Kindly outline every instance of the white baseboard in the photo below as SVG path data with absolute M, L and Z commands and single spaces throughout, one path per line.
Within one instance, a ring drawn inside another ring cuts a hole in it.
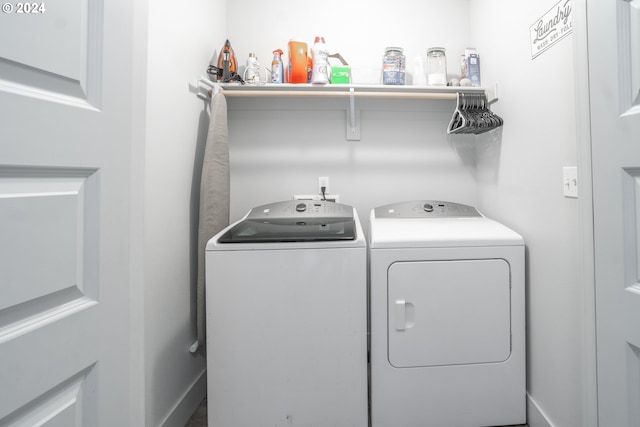
M 193 413 L 205 397 L 207 390 L 207 375 L 206 368 L 191 385 L 169 413 L 165 419 L 160 425 L 162 427 L 184 427 Z
M 530 427 L 555 427 L 549 420 L 544 412 L 530 395 L 527 394 L 527 425 Z
M 206 368 L 192 384 L 161 425 L 163 427 L 183 427 L 205 397 L 207 390 Z M 539 407 L 537 403 L 531 396 L 527 395 L 527 425 L 530 427 L 556 427 L 548 419 L 543 410 Z

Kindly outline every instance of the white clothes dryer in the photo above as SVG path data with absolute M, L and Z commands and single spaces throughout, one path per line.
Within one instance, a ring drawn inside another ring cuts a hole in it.
M 208 375 L 208 426 L 240 427 L 255 426 L 298 426 L 366 427 L 368 423 L 367 370 L 367 289 L 366 240 L 356 212 L 351 206 L 323 201 L 286 201 L 253 208 L 244 218 L 221 231 L 208 242 L 206 249 L 207 365 Z
M 525 247 L 522 237 L 507 227 L 483 216 L 474 207 L 442 201 L 411 201 L 379 207 L 372 210 L 370 220 L 371 412 L 372 427 L 463 427 L 500 426 L 526 423 L 525 370 Z

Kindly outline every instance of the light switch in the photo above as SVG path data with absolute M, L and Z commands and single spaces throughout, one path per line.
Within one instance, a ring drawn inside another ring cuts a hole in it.
M 563 192 L 565 197 L 572 198 L 578 198 L 578 186 L 577 167 L 563 167 Z

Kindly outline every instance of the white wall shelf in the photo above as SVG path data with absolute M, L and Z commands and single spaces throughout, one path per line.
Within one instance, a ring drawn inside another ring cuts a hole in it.
M 482 93 L 485 89 L 474 87 L 459 87 L 437 86 L 429 87 L 389 85 L 323 85 L 301 84 L 271 84 L 257 85 L 221 84 L 220 87 L 225 96 L 236 97 L 326 97 L 334 98 L 339 97 L 349 97 L 349 107 L 346 111 L 346 140 L 360 140 L 360 110 L 356 108 L 355 98 L 387 99 L 456 100 L 457 92 L 474 93 Z
M 260 84 L 254 85 L 235 83 L 216 83 L 201 75 L 197 82 L 191 84 L 191 90 L 204 100 L 208 100 L 213 93 L 221 92 L 227 97 L 241 97 L 248 98 L 271 97 L 281 98 L 294 97 L 327 98 L 349 98 L 349 106 L 346 110 L 347 119 L 346 140 L 360 140 L 360 112 L 356 107 L 355 98 L 384 99 L 450 100 L 457 100 L 457 93 L 486 93 L 490 104 L 497 100 L 497 85 L 492 98 L 484 87 L 454 86 L 365 85 L 351 84 L 330 85 L 298 84 Z

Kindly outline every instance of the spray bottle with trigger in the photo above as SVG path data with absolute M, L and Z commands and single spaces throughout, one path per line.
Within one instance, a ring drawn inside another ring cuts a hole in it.
M 273 51 L 274 55 L 272 62 L 271 71 L 272 74 L 271 79 L 272 83 L 283 83 L 283 74 L 284 74 L 282 58 L 283 51 L 279 49 Z

